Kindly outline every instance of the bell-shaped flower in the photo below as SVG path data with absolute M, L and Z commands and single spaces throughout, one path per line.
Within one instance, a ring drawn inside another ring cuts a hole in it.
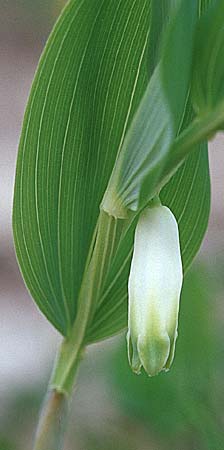
M 177 335 L 179 304 L 183 278 L 178 227 L 175 217 L 167 207 L 159 205 L 145 209 L 141 214 L 135 231 L 134 250 L 129 279 L 129 297 L 128 342 L 128 352 L 130 364 L 134 372 L 140 373 L 142 365 L 150 377 L 164 370 L 168 370 L 173 360 Z

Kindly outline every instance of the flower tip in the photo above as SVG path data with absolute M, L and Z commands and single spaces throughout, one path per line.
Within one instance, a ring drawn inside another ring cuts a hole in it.
M 140 336 L 139 338 L 138 347 L 139 356 L 142 364 L 147 374 L 151 377 L 156 375 L 166 368 L 166 364 L 169 357 L 170 349 L 170 341 L 169 337 L 166 333 L 164 336 L 158 337 L 151 337 L 149 341 L 146 342 L 146 340 Z
M 127 335 L 127 339 L 128 355 L 129 365 L 130 365 L 132 370 L 135 374 L 140 375 L 141 373 L 141 369 L 142 365 L 140 360 L 139 357 L 137 347 L 136 345 L 133 345 L 131 338 L 130 331 L 128 331 Z
M 178 334 L 176 330 L 174 336 L 170 344 L 170 349 L 169 356 L 166 363 L 164 370 L 167 372 L 168 372 L 173 362 L 175 354 L 175 350 L 176 340 L 178 336 Z

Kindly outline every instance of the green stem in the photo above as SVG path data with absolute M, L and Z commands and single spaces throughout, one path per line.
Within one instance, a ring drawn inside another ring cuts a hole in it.
M 175 140 L 170 150 L 168 159 L 160 181 L 155 192 L 152 192 L 152 197 L 160 192 L 163 187 L 167 184 L 170 179 L 175 173 L 184 161 L 186 157 L 196 149 L 197 149 L 199 144 L 212 138 L 217 131 L 223 128 L 224 124 L 224 102 L 221 102 L 213 111 L 202 115 L 193 121 Z
M 62 450 L 65 431 L 66 422 L 68 410 L 68 398 L 63 394 L 58 393 L 56 390 L 50 390 L 47 395 L 45 400 L 36 434 L 35 441 L 34 450 Z
M 53 374 L 49 384 L 48 390 L 40 417 L 39 423 L 35 439 L 34 450 L 62 450 L 67 419 L 69 398 L 72 390 L 82 354 L 81 335 L 79 336 L 76 342 L 66 339 L 63 341 L 53 370 Z
M 101 211 L 98 222 L 97 233 L 94 238 L 94 244 L 90 253 L 84 274 L 81 288 L 78 300 L 78 309 L 77 316 L 70 335 L 63 341 L 55 366 L 50 385 L 52 389 L 57 389 L 58 392 L 70 394 L 72 390 L 74 377 L 76 373 L 85 345 L 88 329 L 92 320 L 98 302 L 100 297 L 102 285 L 106 275 L 113 251 L 114 239 L 114 235 L 117 227 L 116 220 L 105 213 Z
M 168 163 L 167 163 L 165 175 L 171 172 L 179 165 L 180 165 L 185 158 L 191 151 L 195 149 L 197 145 L 205 140 L 209 140 L 219 129 L 223 128 L 224 124 L 224 102 L 221 102 L 213 111 L 203 115 L 192 122 L 192 124 L 187 127 L 185 131 L 183 131 L 175 141 L 170 152 L 169 159 Z
M 110 217 L 101 210 L 96 232 L 94 234 L 91 249 L 88 257 L 78 300 L 78 312 L 70 335 L 63 340 L 55 364 L 49 386 L 49 393 L 40 420 L 34 450 L 61 450 L 62 446 L 64 429 L 64 423 L 66 420 L 65 407 L 72 392 L 77 371 L 84 351 L 90 325 L 102 292 L 102 288 L 111 260 L 116 249 L 117 239 L 119 235 L 119 225 L 115 218 Z

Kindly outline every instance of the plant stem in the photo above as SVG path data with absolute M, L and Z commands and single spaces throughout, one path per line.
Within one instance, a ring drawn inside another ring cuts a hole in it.
M 196 149 L 198 149 L 198 144 L 202 143 L 212 138 L 218 130 L 222 129 L 224 125 L 224 102 L 222 102 L 211 112 L 209 112 L 195 119 L 175 140 L 170 150 L 168 159 L 164 170 L 162 173 L 161 179 L 156 192 L 152 192 L 152 197 L 160 192 L 161 190 L 168 182 L 184 161 L 186 157 Z
M 65 354 L 65 348 L 67 350 L 68 340 L 63 340 L 55 365 L 52 376 L 41 413 L 35 439 L 34 450 L 62 450 L 68 414 L 70 397 L 81 358 L 81 352 L 74 352 L 73 361 L 73 365 L 64 385 L 60 390 L 60 382 L 58 387 L 57 384 L 58 376 L 60 380 L 64 372 L 62 371 L 68 367 L 63 365 L 66 361 L 67 352 Z
M 68 400 L 72 392 L 76 375 L 84 350 L 88 333 L 88 328 L 93 318 L 101 294 L 102 284 L 106 276 L 110 262 L 116 248 L 115 242 L 117 243 L 116 238 L 119 234 L 119 226 L 116 220 L 105 213 L 101 210 L 96 232 L 93 237 L 93 241 L 87 262 L 78 299 L 78 309 L 76 318 L 70 335 L 63 340 L 56 361 L 53 371 L 45 404 L 41 415 L 35 442 L 34 450 L 62 450 L 65 424 L 67 418 Z
M 74 334 L 68 338 L 64 339 L 58 353 L 44 404 L 40 417 L 39 423 L 35 439 L 34 450 L 62 450 L 63 446 L 65 430 L 67 420 L 69 399 L 73 389 L 75 379 L 83 351 L 83 340 L 86 322 L 83 316 L 84 324 L 78 320 L 78 327 L 74 326 Z
M 65 394 L 59 393 L 55 390 L 50 390 L 47 394 L 41 414 L 39 424 L 37 430 L 35 441 L 34 450 L 62 450 L 65 431 L 66 422 L 68 411 L 68 398 Z
M 78 300 L 78 312 L 70 335 L 66 338 L 62 344 L 56 363 L 51 382 L 51 388 L 57 389 L 58 392 L 70 394 L 72 390 L 74 376 L 82 356 L 88 334 L 89 328 L 95 313 L 101 294 L 102 284 L 106 277 L 107 271 L 114 251 L 116 247 L 114 244 L 118 229 L 117 223 L 116 219 L 110 217 L 101 210 L 98 223 L 97 234 L 94 239 L 94 244 L 90 253 L 85 270 Z
M 217 130 L 223 128 L 224 124 L 224 102 L 221 102 L 214 110 L 203 115 L 193 121 L 191 125 L 177 137 L 171 149 L 170 154 L 169 160 L 167 165 L 165 175 L 175 169 L 178 165 L 182 163 L 185 158 L 191 151 L 195 149 L 198 144 L 213 137 Z

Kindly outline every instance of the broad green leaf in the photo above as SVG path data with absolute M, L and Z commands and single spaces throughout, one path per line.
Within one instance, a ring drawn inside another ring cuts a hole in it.
M 158 191 L 160 179 L 168 158 L 171 145 L 177 134 L 181 125 L 190 85 L 191 69 L 192 65 L 195 28 L 198 15 L 198 2 L 183 0 L 171 20 L 167 29 L 162 58 L 152 76 L 140 105 L 125 139 L 117 160 L 105 195 L 102 204 L 103 209 L 113 216 L 121 218 L 127 217 L 129 211 L 138 211 L 148 203 Z
M 143 104 L 145 122 L 154 114 L 151 130 L 143 125 L 136 132 L 140 139 L 155 142 L 157 129 L 159 124 L 158 142 L 164 143 L 161 149 L 157 145 L 153 154 L 155 165 L 151 173 L 153 185 L 157 182 L 159 173 L 163 173 L 163 164 L 156 164 L 165 154 L 175 136 L 179 131 L 185 106 L 188 87 L 187 79 L 183 82 L 185 95 L 180 95 L 179 116 L 177 120 L 171 106 L 165 105 L 160 64 L 148 85 L 150 52 L 149 28 L 151 9 L 151 1 L 120 0 L 116 4 L 111 0 L 81 0 L 71 0 L 60 17 L 43 53 L 33 85 L 25 116 L 18 158 L 15 189 L 13 223 L 15 243 L 18 259 L 26 284 L 38 306 L 55 327 L 64 335 L 69 335 L 78 312 L 80 317 L 82 310 L 78 299 L 83 277 L 88 291 L 88 281 L 91 276 L 95 257 L 95 279 L 91 286 L 91 294 L 96 296 L 94 309 L 91 313 L 86 342 L 91 342 L 112 335 L 126 326 L 127 302 L 127 284 L 134 232 L 137 216 L 131 217 L 127 220 L 115 219 L 102 212 L 99 215 L 99 208 L 117 156 L 126 140 L 131 133 L 139 110 Z M 163 201 L 172 206 L 177 217 L 180 221 L 181 239 L 185 268 L 189 265 L 200 243 L 207 219 L 208 203 L 205 197 L 210 192 L 206 151 L 198 148 L 173 177 L 162 193 Z M 140 197 L 140 202 L 150 188 L 145 181 Z M 196 215 L 196 200 L 202 205 L 204 214 Z M 100 241 L 99 236 L 103 233 L 104 240 Z M 148 102 L 143 103 L 149 92 Z
M 94 0 L 71 0 L 63 12 L 50 37 L 40 62 L 34 81 L 25 115 L 18 157 L 15 188 L 13 222 L 15 243 L 18 260 L 26 283 L 34 299 L 42 311 L 56 328 L 64 335 L 68 335 L 77 313 L 77 301 L 87 257 L 98 219 L 100 203 L 105 190 L 119 149 L 146 87 L 148 79 L 148 37 L 150 18 L 150 1 L 142 0 Z

